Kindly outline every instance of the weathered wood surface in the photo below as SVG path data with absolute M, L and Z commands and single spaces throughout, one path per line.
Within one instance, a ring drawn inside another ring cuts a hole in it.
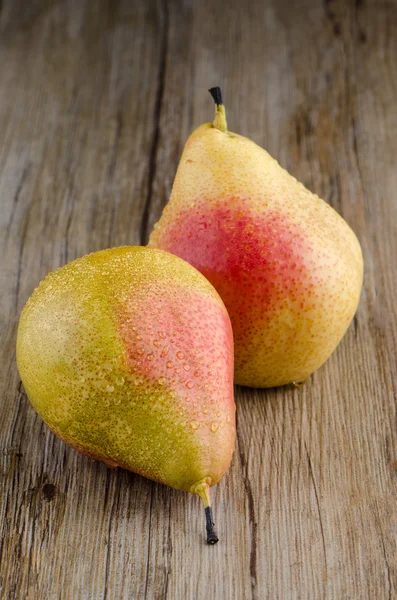
M 1 0 L 0 5 L 0 176 L 1 224 L 0 589 L 1 599 L 247 599 L 380 599 L 397 597 L 397 438 L 396 401 L 397 373 L 396 259 L 397 251 L 396 101 L 397 87 L 397 3 L 385 0 L 287 0 L 214 2 L 210 0 L 165 0 L 137 2 L 126 0 Z M 207 87 L 223 86 L 230 126 L 265 146 L 283 165 L 341 212 L 360 237 L 366 264 L 364 292 L 356 319 L 334 356 L 302 387 L 260 391 L 237 388 L 238 442 L 232 468 L 212 494 L 221 542 L 213 548 L 205 545 L 200 499 L 161 486 L 122 470 L 112 470 L 71 450 L 51 434 L 30 406 L 19 379 L 15 363 L 15 341 L 18 316 L 32 290 L 48 271 L 87 252 L 114 245 L 144 243 L 167 198 L 184 141 L 194 127 L 211 118 L 213 110 Z

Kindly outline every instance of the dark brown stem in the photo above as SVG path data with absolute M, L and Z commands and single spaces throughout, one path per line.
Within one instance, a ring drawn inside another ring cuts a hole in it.
M 207 538 L 206 543 L 210 545 L 212 545 L 216 544 L 219 540 L 218 536 L 216 535 L 215 528 L 215 524 L 213 521 L 212 508 L 209 506 L 205 508 L 206 524 Z
M 220 87 L 213 87 L 208 90 L 210 93 L 216 105 L 221 105 L 223 104 L 221 91 Z

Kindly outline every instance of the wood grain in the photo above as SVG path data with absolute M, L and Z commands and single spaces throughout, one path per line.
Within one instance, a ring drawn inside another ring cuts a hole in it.
M 151 0 L 147 2 L 71 0 L 1 0 L 0 5 L 0 217 L 2 256 L 1 288 L 0 455 L 0 597 L 6 599 L 250 599 L 391 599 L 397 597 L 397 426 L 396 409 L 397 355 L 396 268 L 397 240 L 396 109 L 397 3 L 383 0 L 278 0 L 222 3 L 205 0 Z M 205 545 L 200 500 L 119 469 L 113 470 L 77 454 L 52 435 L 31 408 L 19 379 L 15 363 L 15 338 L 19 314 L 28 296 L 48 271 L 90 251 L 114 245 L 144 243 L 167 200 L 180 153 L 191 129 L 213 117 L 207 88 L 221 84 L 227 105 L 229 126 L 266 147 L 291 172 L 340 211 L 361 238 L 366 266 L 364 289 L 358 315 L 334 356 L 302 387 L 267 390 L 236 389 L 238 442 L 232 468 L 212 494 L 220 543 L 212 548 Z

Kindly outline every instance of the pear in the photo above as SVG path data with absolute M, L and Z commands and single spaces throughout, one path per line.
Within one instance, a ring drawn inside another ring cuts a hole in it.
M 215 287 L 224 301 L 232 322 L 235 346 L 235 380 L 238 384 L 257 387 L 269 387 L 303 381 L 326 361 L 341 340 L 357 309 L 363 279 L 363 260 L 359 242 L 347 223 L 329 205 L 307 189 L 285 170 L 263 149 L 248 139 L 228 131 L 220 89 L 212 87 L 211 92 L 216 104 L 214 122 L 199 126 L 187 140 L 176 175 L 169 202 L 150 237 L 149 246 L 167 250 L 181 257 L 200 270 Z
M 235 407 L 233 395 L 233 342 L 231 325 L 226 309 L 213 287 L 199 272 L 179 258 L 163 251 L 139 247 L 120 247 L 90 254 L 52 272 L 38 286 L 24 307 L 18 328 L 17 359 L 20 376 L 32 405 L 53 432 L 75 449 L 110 466 L 120 466 L 172 487 L 199 495 L 204 503 L 207 526 L 207 543 L 219 541 L 214 530 L 210 500 L 210 487 L 217 483 L 229 468 L 235 444 Z

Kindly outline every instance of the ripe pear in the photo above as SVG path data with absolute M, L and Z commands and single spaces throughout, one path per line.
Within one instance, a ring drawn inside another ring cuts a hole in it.
M 20 319 L 17 342 L 17 359 L 20 376 L 32 405 L 52 431 L 75 449 L 110 466 L 120 466 L 175 488 L 198 494 L 204 502 L 207 525 L 207 543 L 217 542 L 210 505 L 210 487 L 217 483 L 229 468 L 235 444 L 235 407 L 233 395 L 233 341 L 230 320 L 222 301 L 210 283 L 196 270 L 183 260 L 166 252 L 140 247 L 121 247 L 97 252 L 74 261 L 49 274 L 33 293 L 24 308 Z
M 360 245 L 354 233 L 340 215 L 325 202 L 308 190 L 284 169 L 263 149 L 247 138 L 228 131 L 224 107 L 219 88 L 211 88 L 216 105 L 214 122 L 199 126 L 187 140 L 176 175 L 169 202 L 150 237 L 149 246 L 167 250 L 183 258 L 203 273 L 219 292 L 231 317 L 235 346 L 235 380 L 238 384 L 256 387 L 269 387 L 303 381 L 324 363 L 339 343 L 356 311 L 362 286 L 363 262 Z

